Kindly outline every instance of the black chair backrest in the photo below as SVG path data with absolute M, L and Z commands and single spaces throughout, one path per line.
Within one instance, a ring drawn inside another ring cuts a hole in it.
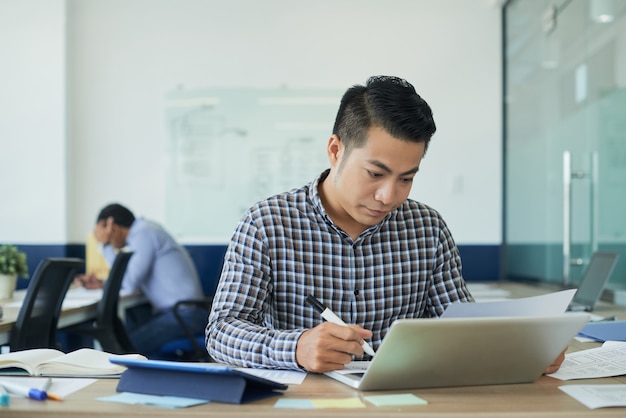
M 84 260 L 76 258 L 45 258 L 39 264 L 29 282 L 27 290 L 15 324 L 11 332 L 10 342 L 10 351 L 17 351 L 38 348 L 56 348 L 56 331 L 63 301 L 69 287 L 75 276 L 84 265 Z
M 108 277 L 104 285 L 102 298 L 98 304 L 97 313 L 98 311 L 97 323 L 101 326 L 108 324 L 114 324 L 118 318 L 118 309 L 119 293 L 124 275 L 130 258 L 133 253 L 131 252 L 120 251 L 117 255 L 110 270 Z

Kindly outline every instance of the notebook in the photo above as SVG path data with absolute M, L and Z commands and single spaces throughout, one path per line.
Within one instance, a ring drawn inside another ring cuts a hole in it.
M 393 323 L 373 359 L 368 362 L 352 362 L 346 369 L 325 373 L 330 377 L 362 391 L 504 384 L 533 382 L 541 375 L 589 320 L 589 315 L 583 313 L 549 316 L 515 317 L 446 318 L 432 319 L 401 319 Z
M 571 311 L 592 311 L 600 298 L 601 294 L 613 271 L 617 262 L 619 256 L 617 253 L 605 252 L 595 252 L 592 257 L 586 270 L 580 281 L 578 288 L 568 308 Z

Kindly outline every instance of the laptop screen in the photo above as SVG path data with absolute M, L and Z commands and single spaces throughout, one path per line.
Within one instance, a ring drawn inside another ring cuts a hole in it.
M 580 284 L 574 298 L 574 302 L 583 305 L 593 307 L 599 299 L 604 287 L 611 275 L 617 261 L 618 253 L 599 252 L 595 252 L 592 257 L 585 273 L 581 279 Z

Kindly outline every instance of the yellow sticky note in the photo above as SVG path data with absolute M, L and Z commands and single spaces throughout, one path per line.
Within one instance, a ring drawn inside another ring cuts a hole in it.
M 386 395 L 368 396 L 364 396 L 364 399 L 378 407 L 387 406 L 396 406 L 419 405 L 425 405 L 429 402 L 421 398 L 409 393 L 405 394 L 394 394 Z
M 312 399 L 312 402 L 316 409 L 317 408 L 364 408 L 367 406 L 360 400 L 362 399 L 355 397 L 350 398 L 323 399 Z

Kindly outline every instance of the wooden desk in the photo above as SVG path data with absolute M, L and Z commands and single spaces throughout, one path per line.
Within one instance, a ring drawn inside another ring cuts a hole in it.
M 91 296 L 85 294 L 85 302 L 81 307 L 74 303 L 62 308 L 58 326 L 59 329 L 87 321 L 96 317 L 98 300 Z M 9 343 L 10 333 L 19 313 L 19 307 L 15 306 L 11 306 L 7 307 L 8 304 L 15 305 L 15 302 L 23 300 L 26 290 L 24 289 L 15 292 L 14 298 L 10 300 L 3 300 L 0 304 L 3 309 L 3 315 L 0 319 L 0 345 L 5 345 Z M 148 302 L 144 295 L 129 295 L 121 298 L 118 305 L 120 315 L 122 318 L 128 308 Z M 84 291 L 82 288 L 72 288 L 68 290 L 66 298 L 75 299 Z
M 225 417 L 313 417 L 320 416 L 337 417 L 445 417 L 548 417 L 625 416 L 626 408 L 606 408 L 591 410 L 557 388 L 562 385 L 574 384 L 626 383 L 626 377 L 565 382 L 543 376 L 534 383 L 509 385 L 424 389 L 409 391 L 375 392 L 360 392 L 323 375 L 309 374 L 302 385 L 293 385 L 282 395 L 242 405 L 234 405 L 215 402 L 177 410 L 144 405 L 130 405 L 99 401 L 95 399 L 114 394 L 117 380 L 103 379 L 69 396 L 62 402 L 47 401 L 42 402 L 21 398 L 12 398 L 10 407 L 0 408 L 2 416 L 55 417 L 138 417 L 142 416 L 157 417 L 184 416 Z M 411 392 L 428 401 L 428 405 L 400 407 L 376 407 L 366 402 L 367 408 L 302 410 L 298 409 L 275 409 L 274 404 L 280 398 L 293 398 L 318 399 L 358 397 L 365 395 Z
M 126 417 L 168 417 L 172 416 L 235 417 L 315 417 L 319 416 L 336 417 L 438 417 L 472 417 L 476 418 L 491 417 L 585 417 L 589 416 L 626 417 L 626 408 L 604 408 L 591 410 L 560 390 L 558 386 L 574 384 L 626 384 L 626 376 L 611 378 L 565 381 L 543 376 L 533 383 L 521 384 L 424 389 L 381 392 L 360 392 L 323 375 L 309 374 L 301 385 L 291 385 L 285 394 L 242 405 L 212 403 L 177 410 L 144 405 L 130 405 L 98 401 L 97 398 L 115 394 L 117 380 L 103 379 L 69 396 L 62 402 L 48 401 L 44 402 L 12 397 L 10 407 L 0 407 L 2 417 L 19 416 L 60 418 L 88 416 L 92 418 L 117 416 Z M 312 410 L 290 409 L 275 409 L 274 405 L 278 398 L 308 399 L 357 397 L 378 394 L 388 394 L 393 393 L 412 393 L 428 401 L 428 405 L 401 407 L 376 407 L 366 402 L 367 408 L 343 409 L 318 409 Z M 551 291 L 514 283 L 499 285 L 512 291 L 512 296 L 530 296 Z M 601 315 L 616 315 L 620 320 L 625 317 L 626 309 L 604 304 L 597 313 Z M 575 351 L 596 347 L 599 343 L 583 343 L 573 340 L 568 351 Z

